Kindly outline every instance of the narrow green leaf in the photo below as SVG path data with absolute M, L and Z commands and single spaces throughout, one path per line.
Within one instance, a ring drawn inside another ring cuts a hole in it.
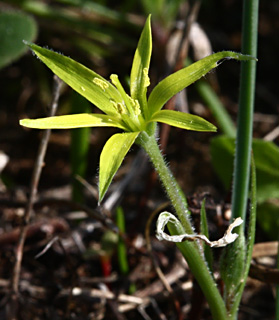
M 222 51 L 224 52 L 219 52 L 206 57 L 192 64 L 191 65 L 176 72 L 164 79 L 154 88 L 149 97 L 148 102 L 148 107 L 150 111 L 150 115 L 161 109 L 166 102 L 176 94 L 194 82 L 202 77 L 211 70 L 216 67 L 220 64 L 220 60 L 226 59 L 247 60 L 254 60 L 256 59 L 250 56 L 228 51 Z
M 242 227 L 238 227 L 236 231 L 239 235 L 235 242 L 225 248 L 224 247 L 220 261 L 220 272 L 221 278 L 224 283 L 224 297 L 225 303 L 228 309 L 228 313 L 231 313 L 231 309 L 236 300 L 238 291 L 241 286 L 243 279 L 244 272 L 246 265 L 246 244 L 244 235 Z
M 202 203 L 200 214 L 201 215 L 200 220 L 200 228 L 201 234 L 205 235 L 209 239 L 208 226 L 206 214 L 205 205 L 205 198 Z M 204 245 L 204 253 L 206 261 L 211 272 L 213 271 L 213 256 L 211 248 L 208 246 Z
M 34 44 L 26 43 L 39 58 L 43 62 L 60 78 L 66 83 L 105 113 L 112 115 L 118 116 L 118 112 L 114 106 L 117 103 L 122 102 L 122 98 L 116 88 L 108 81 L 93 71 L 68 57 L 44 48 L 42 48 Z
M 256 169 L 254 156 L 252 154 L 251 161 L 251 168 L 250 191 L 250 210 L 249 223 L 245 247 L 246 247 L 246 259 L 242 277 L 241 278 L 240 285 L 237 289 L 235 296 L 235 300 L 231 309 L 231 314 L 236 314 L 242 295 L 247 279 L 251 263 L 254 243 L 255 241 L 256 222 L 257 210 L 257 206 L 256 175 Z M 277 231 L 278 233 L 278 228 Z
M 31 128 L 40 129 L 67 129 L 87 127 L 117 127 L 122 129 L 126 128 L 114 117 L 102 114 L 98 114 L 80 113 L 82 114 L 77 114 L 58 116 L 50 117 L 35 119 L 26 119 L 20 120 L 20 125 Z
M 252 153 L 251 162 L 251 171 L 250 192 L 250 213 L 248 231 L 247 242 L 246 268 L 245 270 L 246 276 L 247 278 L 248 274 L 252 257 L 253 248 L 255 239 L 256 222 L 257 208 L 257 197 L 256 168 L 254 156 Z M 243 288 L 244 286 L 246 284 L 243 284 Z
M 117 251 L 118 259 L 118 263 L 121 274 L 126 275 L 128 274 L 129 270 L 129 265 L 127 257 L 127 251 L 125 242 L 123 238 L 119 234 L 118 238 Z M 119 230 L 122 234 L 125 234 L 125 216 L 123 208 L 119 206 L 119 207 L 116 208 L 116 223 Z
M 147 87 L 149 84 L 148 72 L 149 68 L 152 49 L 151 21 L 151 16 L 149 15 L 146 22 L 143 30 L 134 56 L 133 63 L 131 71 L 130 80 L 131 84 L 130 85 L 130 91 L 132 99 L 137 99 L 142 107 L 146 106 L 146 95 Z M 145 113 L 145 110 L 142 111 Z
M 140 132 L 125 132 L 125 133 L 113 135 L 106 143 L 102 151 L 100 158 L 99 188 L 99 202 L 101 202 L 114 176 L 121 164 L 124 158 Z
M 188 130 L 201 131 L 209 131 L 216 132 L 217 128 L 212 124 L 204 119 L 198 116 L 182 112 L 171 110 L 161 110 L 153 114 L 153 115 L 150 121 L 161 122 L 173 126 Z

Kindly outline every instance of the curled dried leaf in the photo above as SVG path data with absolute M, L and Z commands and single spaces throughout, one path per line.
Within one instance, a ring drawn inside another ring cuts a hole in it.
M 210 241 L 205 235 L 187 234 L 175 235 L 171 236 L 165 233 L 164 230 L 165 226 L 169 223 L 175 224 L 177 226 L 181 227 L 181 223 L 174 215 L 170 213 L 165 211 L 160 214 L 157 222 L 156 237 L 160 240 L 166 240 L 172 242 L 194 241 L 198 239 L 203 241 L 211 247 L 223 247 L 235 241 L 239 235 L 235 233 L 232 233 L 232 231 L 235 227 L 240 226 L 244 221 L 239 217 L 231 224 L 230 224 L 223 237 L 218 240 L 214 241 Z

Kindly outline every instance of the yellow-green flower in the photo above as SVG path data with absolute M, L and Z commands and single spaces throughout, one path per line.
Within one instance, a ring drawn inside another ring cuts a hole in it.
M 152 91 L 147 100 L 147 88 L 150 83 L 148 75 L 152 48 L 151 23 L 149 15 L 143 30 L 135 53 L 130 76 L 130 95 L 126 93 L 119 80 L 117 75 L 112 74 L 109 82 L 98 74 L 75 61 L 62 55 L 30 43 L 27 44 L 39 58 L 61 79 L 101 110 L 105 114 L 78 114 L 59 116 L 32 120 L 28 119 L 21 120 L 20 124 L 27 127 L 41 129 L 66 129 L 86 127 L 117 127 L 125 132 L 113 135 L 106 143 L 102 151 L 100 158 L 99 183 L 99 199 L 102 200 L 114 176 L 131 146 L 142 133 L 154 135 L 157 121 L 188 130 L 203 131 L 216 131 L 216 127 L 200 117 L 193 115 L 171 110 L 161 110 L 166 102 L 176 94 L 203 76 L 218 65 L 218 61 L 228 58 L 234 58 L 240 60 L 247 60 L 252 58 L 236 53 L 227 51 L 216 53 L 172 74 L 160 82 Z

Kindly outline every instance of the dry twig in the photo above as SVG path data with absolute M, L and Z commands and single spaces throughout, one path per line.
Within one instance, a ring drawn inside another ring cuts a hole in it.
M 33 207 L 37 193 L 37 189 L 43 165 L 51 130 L 43 130 L 43 133 L 37 156 L 35 163 L 30 186 L 30 196 L 26 207 L 20 232 L 19 240 L 17 246 L 15 250 L 15 263 L 12 277 L 11 282 L 11 296 L 10 303 L 7 305 L 8 309 L 7 311 L 8 319 L 13 320 L 17 319 L 18 298 L 19 292 L 19 285 L 20 273 L 23 255 L 23 250 L 29 224 Z M 53 96 L 52 101 L 49 112 L 48 116 L 54 116 L 56 112 L 58 104 L 62 82 L 57 76 L 54 76 Z

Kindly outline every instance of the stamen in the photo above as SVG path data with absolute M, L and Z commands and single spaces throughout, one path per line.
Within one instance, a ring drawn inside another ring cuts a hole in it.
M 103 90 L 105 91 L 105 88 L 106 90 L 109 86 L 109 84 L 103 80 L 99 78 L 95 77 L 93 80 L 93 84 L 94 83 L 98 86 Z
M 118 103 L 111 99 L 110 101 L 115 109 L 119 114 L 127 114 L 127 111 L 123 103 L 118 102 Z
M 127 93 L 126 95 L 130 102 L 133 107 L 135 107 L 135 100 L 131 98 Z
M 144 83 L 144 87 L 148 87 L 150 84 L 150 79 L 148 75 L 148 68 L 144 68 L 143 71 Z
M 129 114 L 133 116 L 134 114 L 133 106 L 132 105 L 130 101 L 130 99 L 128 99 L 127 95 L 119 80 L 117 75 L 115 74 L 111 74 L 110 78 L 113 84 L 118 90 L 123 99 L 124 103 L 124 108 L 126 107 Z
M 127 96 L 131 104 L 134 109 L 134 114 L 137 116 L 141 114 L 141 111 L 139 101 L 136 99 L 131 98 L 127 93 Z
M 118 104 L 117 102 L 117 109 L 120 114 L 127 114 L 127 111 L 124 105 L 124 104 L 119 102 Z
M 134 109 L 135 107 L 135 115 L 137 115 L 137 116 L 141 114 L 141 110 L 139 102 L 137 99 L 134 100 L 135 104 Z
M 111 73 L 110 78 L 112 82 L 119 91 L 120 87 L 122 90 L 120 91 L 124 90 L 119 80 L 117 75 L 116 74 L 112 74 Z

